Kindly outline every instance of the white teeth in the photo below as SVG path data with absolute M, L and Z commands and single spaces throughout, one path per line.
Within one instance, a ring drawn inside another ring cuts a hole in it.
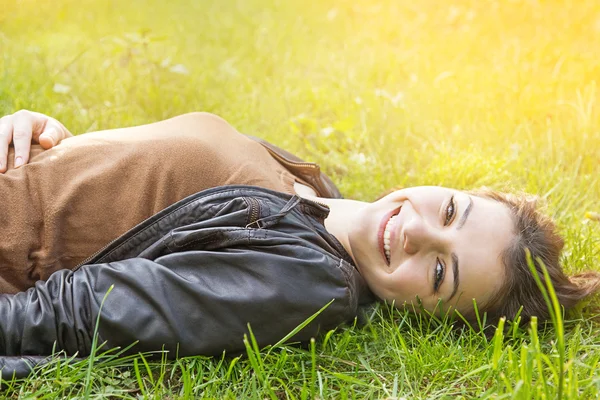
M 384 237 L 384 250 L 388 263 L 390 263 L 391 259 L 391 249 L 390 245 L 391 229 L 391 225 L 392 221 L 396 218 L 396 216 L 392 216 L 386 225 L 384 232 L 383 239 Z

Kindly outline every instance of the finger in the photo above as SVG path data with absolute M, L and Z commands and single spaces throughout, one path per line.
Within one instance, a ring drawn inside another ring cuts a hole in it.
M 51 122 L 51 118 L 43 114 L 31 111 L 27 111 L 27 115 L 31 122 L 32 129 L 31 134 L 31 138 L 32 142 L 36 142 L 39 143 L 39 138 L 42 133 L 50 127 Z
M 62 140 L 72 135 L 68 131 L 59 121 L 41 114 L 36 113 L 32 113 L 33 117 L 33 135 L 32 137 L 33 141 L 38 143 L 46 150 L 58 145 Z
M 53 124 L 48 124 L 48 125 L 38 138 L 38 141 L 42 148 L 47 150 L 55 146 L 59 143 L 64 139 L 64 134 L 61 129 Z
M 52 118 L 47 118 L 47 122 L 37 140 L 44 149 L 49 149 L 59 144 L 61 141 L 70 136 L 70 134 L 66 128 L 58 121 Z
M 7 160 L 9 144 L 12 138 L 12 124 L 10 115 L 0 118 L 0 173 L 6 172 L 7 168 Z
M 15 150 L 15 161 L 14 166 L 17 168 L 27 163 L 29 159 L 29 155 L 31 144 L 32 132 L 33 128 L 31 115 L 25 112 L 17 112 L 12 116 L 13 124 L 13 128 L 12 137 Z

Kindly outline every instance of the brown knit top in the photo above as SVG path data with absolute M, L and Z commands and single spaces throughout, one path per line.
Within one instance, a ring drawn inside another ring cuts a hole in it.
M 46 279 L 54 271 L 65 268 L 71 269 L 111 241 L 153 214 L 187 196 L 207 188 L 231 184 L 247 184 L 292 193 L 295 177 L 274 159 L 262 145 L 238 133 L 222 119 L 209 114 L 189 114 L 155 124 L 139 127 L 91 133 L 67 139 L 47 152 L 37 147 L 33 149 L 30 163 L 18 169 L 11 169 L 0 177 L 0 201 L 2 208 L 0 215 L 0 293 L 14 293 L 31 287 L 37 280 Z

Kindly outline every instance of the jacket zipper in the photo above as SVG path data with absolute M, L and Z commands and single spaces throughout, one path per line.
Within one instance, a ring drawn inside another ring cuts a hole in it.
M 75 267 L 71 270 L 75 271 L 87 264 L 94 259 L 100 254 L 110 247 L 116 242 L 121 239 L 124 235 L 120 235 L 98 250 L 81 262 Z M 246 197 L 250 202 L 250 221 L 248 225 L 255 223 L 259 218 L 259 212 L 260 206 L 258 202 L 255 198 L 251 197 Z M 153 218 L 155 214 L 144 220 L 140 223 L 136 225 L 136 227 L 140 225 L 144 224 Z
M 114 239 L 87 258 L 81 262 L 74 268 L 71 270 L 75 271 L 81 268 L 82 266 L 87 264 L 101 253 L 111 246 L 120 239 L 121 239 L 122 235 Z M 141 223 L 144 223 L 150 219 L 151 218 L 148 218 Z
M 132 230 L 141 225 L 145 224 L 152 219 L 153 219 L 156 213 L 137 224 L 129 230 L 123 234 L 112 240 L 107 244 L 98 250 L 81 262 L 74 268 L 71 270 L 75 271 L 87 264 L 94 259 L 100 254 L 110 247 L 115 243 L 123 238 L 123 236 L 128 234 Z M 195 198 L 190 201 L 194 201 L 197 199 Z M 180 207 L 184 205 L 183 203 Z
M 328 209 L 329 211 L 330 207 L 326 204 L 321 202 L 313 199 L 303 197 L 303 199 L 308 200 L 310 202 L 316 203 L 317 204 Z
M 251 204 L 250 205 L 251 210 L 250 211 L 250 219 L 246 226 L 246 228 L 258 221 L 260 212 L 259 211 L 260 206 L 257 200 L 253 197 L 246 197 L 246 199 L 248 199 Z
M 319 168 L 319 166 L 313 163 L 292 161 L 280 155 L 274 151 L 267 147 L 266 147 L 272 155 L 284 164 L 292 165 L 293 166 L 297 166 L 308 167 L 314 170 L 320 169 Z

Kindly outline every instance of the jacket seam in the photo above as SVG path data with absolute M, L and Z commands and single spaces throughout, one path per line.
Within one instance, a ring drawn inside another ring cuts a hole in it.
M 183 205 L 154 221 L 149 225 L 125 240 L 125 241 L 114 248 L 104 255 L 97 261 L 100 262 L 108 257 L 116 251 L 122 248 L 133 240 L 141 234 L 146 232 L 152 228 L 158 223 L 178 212 L 194 204 L 203 199 L 203 197 L 198 197 L 200 198 L 195 199 L 189 203 Z M 211 208 L 219 205 L 212 205 L 207 207 L 207 211 Z M 169 233 L 171 236 L 173 228 L 171 229 Z
M 337 268 L 342 271 L 341 272 L 344 278 L 345 284 L 345 289 L 348 294 L 348 301 L 345 306 L 345 310 L 348 315 L 351 314 L 352 310 L 351 308 L 354 303 L 355 291 L 354 285 L 350 278 L 348 271 L 344 267 L 343 263 L 343 259 L 340 258 L 337 264 Z
M 231 232 L 238 231 L 244 228 L 235 227 L 237 228 L 223 228 L 217 232 L 212 233 L 202 238 L 192 240 L 184 244 L 179 245 L 177 244 L 172 244 L 173 249 L 179 249 L 187 247 L 194 244 L 203 243 L 207 244 L 217 242 L 222 240 L 224 244 L 230 242 L 237 240 L 237 238 L 233 239 L 234 238 L 216 238 L 212 240 L 207 240 L 224 232 Z M 171 245 L 167 244 L 167 248 L 171 249 Z
M 195 198 L 189 202 L 180 206 L 154 221 L 149 225 L 125 240 L 100 258 L 95 262 L 101 262 L 116 251 L 122 248 L 139 235 L 149 230 L 159 222 L 188 207 L 196 203 L 212 196 L 221 197 L 228 193 L 235 194 L 235 192 L 240 190 L 239 184 L 229 189 L 223 189 L 223 188 L 215 193 L 211 193 Z M 243 189 L 252 192 L 252 197 L 259 197 L 263 199 L 268 199 L 264 192 L 250 189 L 250 187 L 246 187 Z M 248 197 L 245 192 L 236 195 L 239 197 L 243 197 L 244 201 Z M 221 204 L 214 204 L 207 206 L 207 210 L 213 207 L 217 207 Z M 259 204 L 259 215 L 260 217 L 261 210 L 260 201 Z M 281 199 L 280 195 L 275 197 Z M 271 195 L 275 194 L 277 192 L 273 192 Z

